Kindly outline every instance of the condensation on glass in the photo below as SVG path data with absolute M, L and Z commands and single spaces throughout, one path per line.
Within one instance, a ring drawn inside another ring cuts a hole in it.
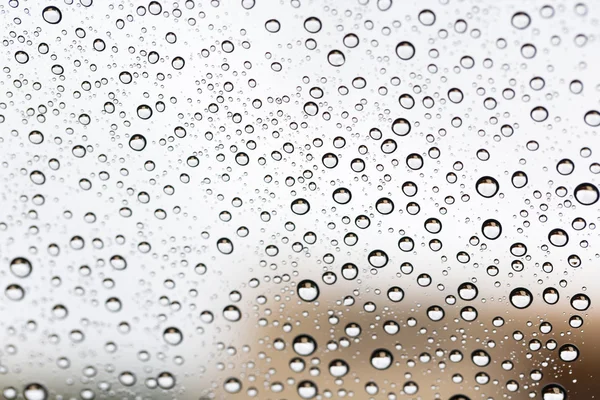
M 0 5 L 2 52 L 0 89 L 0 393 L 6 399 L 306 399 L 567 400 L 597 398 L 600 318 L 594 301 L 600 287 L 599 258 L 600 93 L 598 35 L 599 3 L 563 1 L 235 0 L 191 1 L 9 0 Z

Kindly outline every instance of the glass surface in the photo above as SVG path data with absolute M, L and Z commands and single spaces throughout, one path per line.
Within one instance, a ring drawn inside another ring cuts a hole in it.
M 599 3 L 562 1 L 238 0 L 191 1 L 9 0 L 0 5 L 3 41 L 0 95 L 0 395 L 7 399 L 265 399 L 582 400 L 599 398 L 600 318 L 596 303 L 600 286 L 599 188 L 600 156 Z

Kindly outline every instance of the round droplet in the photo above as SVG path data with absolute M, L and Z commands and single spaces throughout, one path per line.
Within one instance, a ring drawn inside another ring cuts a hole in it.
M 464 96 L 461 90 L 457 88 L 453 88 L 448 91 L 448 99 L 453 103 L 457 104 L 463 101 Z
M 171 65 L 172 63 L 172 67 L 176 70 L 180 70 L 184 68 L 185 64 L 185 60 L 181 57 L 178 56 L 173 59 Z
M 344 65 L 345 61 L 345 56 L 341 51 L 337 50 L 333 50 L 331 51 L 330 51 L 327 57 L 328 61 L 332 66 L 337 67 Z
M 38 383 L 31 383 L 26 385 L 23 391 L 23 395 L 26 400 L 46 400 L 48 397 L 48 392 L 44 386 Z
M 57 24 L 61 21 L 62 17 L 62 13 L 60 9 L 54 6 L 48 6 L 43 9 L 42 14 L 44 21 L 50 24 Z
M 553 229 L 548 235 L 548 239 L 552 245 L 556 246 L 557 247 L 561 247 L 566 246 L 569 240 L 569 237 L 566 231 L 556 228 L 558 229 Z
M 297 388 L 298 395 L 299 395 L 301 399 L 312 399 L 316 397 L 318 393 L 318 389 L 315 383 L 311 381 L 305 380 L 300 382 L 299 381 Z
M 428 233 L 436 234 L 442 231 L 442 224 L 440 220 L 436 218 L 429 218 L 425 221 L 424 226 Z
M 401 41 L 396 47 L 396 53 L 399 58 L 406 61 L 406 60 L 410 60 L 415 54 L 415 48 L 412 44 L 412 43 L 405 41 Z
M 400 327 L 398 323 L 394 321 L 387 321 L 383 324 L 383 328 L 386 333 L 390 335 L 394 335 L 396 334 L 400 331 Z
M 578 311 L 583 311 L 587 310 L 590 306 L 591 302 L 590 298 L 586 295 L 582 293 L 578 293 L 572 297 L 570 303 L 573 308 Z
M 303 356 L 308 356 L 312 354 L 316 351 L 317 347 L 317 343 L 314 338 L 310 336 L 305 334 L 297 335 L 293 341 L 292 346 L 294 350 L 298 355 Z
M 234 305 L 227 305 L 223 310 L 223 315 L 225 319 L 231 322 L 236 322 L 240 320 L 242 315 L 241 314 L 241 310 L 240 312 L 239 308 Z
M 21 257 L 17 257 L 11 261 L 10 266 L 10 271 L 16 276 L 20 278 L 25 278 L 31 274 L 32 270 L 32 266 L 29 260 L 25 258 Z
M 318 285 L 314 281 L 310 280 L 303 280 L 298 284 L 297 289 L 298 296 L 304 301 L 308 302 L 312 302 L 316 300 L 319 296 L 320 292 Z
M 39 131 L 35 130 L 31 132 L 30 133 L 28 137 L 31 143 L 36 144 L 41 144 L 44 140 L 44 135 Z
M 332 153 L 326 153 L 322 158 L 322 162 L 324 166 L 331 169 L 336 167 L 338 163 L 338 159 L 336 155 Z
M 531 18 L 530 17 L 527 13 L 523 12 L 517 12 L 512 16 L 511 21 L 512 24 L 515 28 L 520 29 L 525 29 L 529 26 L 531 22 Z
M 334 201 L 339 204 L 346 204 L 350 202 L 352 198 L 352 194 L 349 189 L 343 188 L 338 188 L 333 192 L 332 196 Z
M 291 204 L 291 211 L 298 215 L 303 215 L 309 212 L 310 208 L 310 203 L 305 199 L 295 199 Z
M 430 26 L 434 24 L 436 20 L 436 16 L 433 11 L 429 10 L 430 9 L 425 9 L 420 12 L 418 16 L 418 20 L 425 26 Z
M 568 362 L 572 362 L 577 360 L 579 356 L 579 349 L 574 345 L 570 344 L 566 344 L 562 346 L 561 346 L 559 350 L 559 356 L 562 361 Z
M 376 208 L 378 212 L 384 215 L 387 215 L 392 213 L 394 209 L 394 204 L 391 199 L 387 198 L 381 198 L 377 200 L 376 204 Z
M 567 392 L 563 387 L 558 384 L 553 383 L 545 386 L 541 391 L 541 396 L 542 400 L 567 400 Z
M 581 183 L 575 188 L 574 193 L 575 198 L 580 204 L 588 206 L 596 203 L 600 197 L 600 193 L 598 189 L 594 184 L 590 183 Z
M 372 366 L 376 369 L 380 370 L 384 370 L 388 368 L 392 365 L 393 361 L 393 356 L 388 350 L 384 349 L 378 349 L 373 351 L 370 358 L 370 362 Z
M 345 35 L 343 39 L 343 43 L 346 47 L 351 48 L 355 48 L 360 43 L 359 39 L 357 35 L 352 33 L 348 33 L 350 34 Z
M 137 113 L 138 117 L 144 120 L 148 119 L 152 116 L 153 112 L 151 107 L 147 105 L 139 105 L 137 109 Z
M 234 249 L 233 243 L 227 238 L 222 238 L 217 241 L 217 247 L 220 252 L 227 255 L 232 253 Z
M 163 334 L 163 338 L 165 341 L 167 343 L 174 346 L 179 344 L 181 343 L 183 339 L 183 335 L 179 329 L 174 327 L 169 327 L 164 330 Z
M 543 291 L 543 295 L 542 296 L 544 300 L 546 303 L 551 305 L 556 304 L 559 300 L 560 296 L 559 295 L 559 291 L 556 289 L 552 287 L 548 287 Z
M 509 300 L 514 307 L 518 309 L 524 309 L 528 307 L 532 303 L 533 299 L 531 292 L 528 289 L 520 287 L 522 288 L 517 288 L 512 290 L 509 296 Z
M 574 163 L 571 160 L 567 159 L 561 159 L 557 164 L 556 168 L 558 173 L 562 175 L 569 175 L 574 171 L 575 167 Z
M 411 130 L 411 125 L 409 121 L 403 118 L 396 118 L 392 124 L 392 130 L 396 135 L 401 136 L 406 136 Z
M 404 297 L 404 290 L 399 287 L 396 286 L 392 287 L 388 290 L 387 295 L 390 300 L 394 302 L 400 302 Z
M 6 287 L 5 292 L 5 294 L 7 298 L 13 301 L 18 301 L 22 300 L 25 296 L 25 291 L 20 285 L 16 284 L 10 284 Z
M 499 238 L 502 232 L 502 227 L 499 221 L 492 219 L 487 219 L 482 225 L 481 229 L 483 234 L 487 239 L 492 240 Z
M 537 122 L 541 122 L 545 121 L 548 117 L 548 111 L 543 107 L 539 106 L 532 109 L 530 115 L 533 120 Z
M 317 115 L 319 111 L 319 107 L 318 106 L 315 102 L 310 101 L 304 104 L 304 111 L 307 115 L 312 116 L 313 116 Z
M 322 26 L 321 20 L 316 17 L 308 17 L 304 22 L 304 28 L 310 33 L 317 33 L 321 30 Z
M 27 63 L 29 60 L 29 54 L 23 51 L 17 51 L 15 54 L 15 59 L 18 63 L 23 64 Z
M 511 181 L 514 187 L 519 189 L 524 187 L 526 186 L 528 182 L 528 178 L 524 171 L 516 171 L 512 176 Z
M 596 110 L 591 110 L 586 113 L 584 117 L 584 120 L 586 124 L 592 127 L 596 127 L 600 126 L 600 113 Z
M 476 190 L 482 197 L 489 198 L 495 196 L 499 189 L 499 184 L 495 178 L 488 176 L 483 177 L 479 178 L 476 184 Z
M 142 151 L 146 146 L 146 139 L 143 135 L 139 134 L 135 134 L 133 135 L 132 135 L 129 141 L 129 145 L 132 150 L 138 151 Z
M 434 306 L 430 306 L 427 311 L 427 315 L 430 320 L 435 321 L 439 321 L 443 319 L 445 315 L 445 313 L 442 307 L 435 305 Z
M 158 386 L 162 389 L 168 390 L 173 388 L 174 386 L 175 388 L 176 380 L 175 378 L 171 373 L 167 372 L 161 372 L 157 377 L 157 382 Z
M 418 386 L 415 382 L 411 381 L 409 381 L 405 383 L 403 387 L 403 391 L 408 395 L 413 395 L 417 393 L 418 391 Z
M 265 28 L 268 32 L 272 33 L 276 33 L 280 30 L 281 26 L 280 22 L 278 20 L 274 19 L 271 19 L 265 22 Z
M 235 48 L 234 44 L 231 41 L 227 40 L 226 40 L 221 43 L 221 49 L 226 53 L 231 53 L 233 52 Z
M 368 257 L 368 261 L 370 265 L 376 268 L 381 268 L 387 265 L 388 261 L 388 257 L 386 253 L 382 250 L 372 250 Z
M 469 282 L 463 282 L 458 288 L 458 294 L 461 299 L 466 301 L 470 301 L 475 299 L 477 297 L 478 293 L 478 288 L 473 283 Z
M 229 393 L 234 394 L 240 392 L 242 388 L 242 384 L 241 383 L 237 378 L 232 377 L 225 380 L 225 381 L 223 385 L 225 391 Z
M 484 367 L 488 365 L 491 361 L 491 358 L 487 352 L 483 350 L 475 350 L 477 351 L 473 351 L 471 355 L 471 359 L 474 364 L 479 367 Z
M 337 378 L 345 376 L 349 371 L 349 367 L 346 361 L 339 359 L 335 359 L 330 362 L 329 367 L 329 371 L 332 376 Z

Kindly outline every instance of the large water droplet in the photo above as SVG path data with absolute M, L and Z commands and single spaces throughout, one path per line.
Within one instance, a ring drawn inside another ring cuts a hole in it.
M 384 349 L 378 349 L 373 351 L 370 358 L 370 363 L 375 369 L 382 370 L 388 369 L 393 363 L 393 356 L 388 350 Z
M 510 301 L 513 306 L 519 309 L 523 309 L 528 307 L 532 303 L 533 299 L 531 292 L 527 289 L 520 287 L 522 288 L 517 288 L 512 290 L 509 296 Z
M 45 21 L 50 24 L 58 24 L 62 19 L 62 13 L 60 9 L 54 6 L 48 6 L 44 8 L 42 12 L 42 16 L 44 20 Z

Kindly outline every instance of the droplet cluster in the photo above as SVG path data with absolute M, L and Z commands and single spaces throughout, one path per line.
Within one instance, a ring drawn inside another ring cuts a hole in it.
M 0 392 L 5 400 L 96 399 L 326 399 L 545 400 L 592 399 L 600 393 L 594 332 L 600 328 L 595 302 L 599 284 L 600 138 L 598 28 L 600 5 L 592 2 L 499 2 L 366 0 L 198 1 L 194 0 L 123 2 L 92 0 L 40 1 L 10 0 L 0 7 L 3 53 L 0 86 Z

